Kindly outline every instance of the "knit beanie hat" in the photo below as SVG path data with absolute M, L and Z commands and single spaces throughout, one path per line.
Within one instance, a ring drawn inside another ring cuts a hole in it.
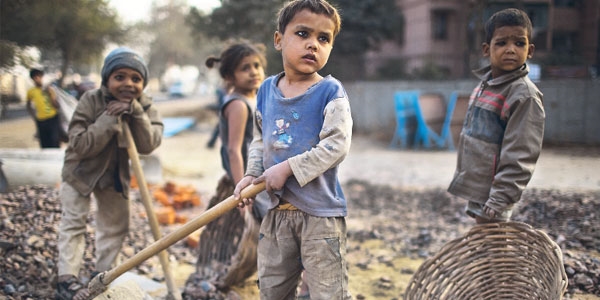
M 106 57 L 101 71 L 102 83 L 103 86 L 107 86 L 109 75 L 114 71 L 120 68 L 129 68 L 135 70 L 141 74 L 143 78 L 144 82 L 143 86 L 145 87 L 148 82 L 148 69 L 144 61 L 141 56 L 136 53 L 131 49 L 126 47 L 120 47 L 110 52 Z

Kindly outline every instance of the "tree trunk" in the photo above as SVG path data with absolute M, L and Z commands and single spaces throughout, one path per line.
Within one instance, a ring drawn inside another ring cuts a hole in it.
M 60 78 L 58 78 L 56 82 L 57 86 L 61 87 L 62 88 L 63 87 L 64 79 L 67 73 L 72 60 L 71 57 L 71 51 L 68 49 L 63 49 L 62 52 L 62 64 L 60 70 L 61 71 Z

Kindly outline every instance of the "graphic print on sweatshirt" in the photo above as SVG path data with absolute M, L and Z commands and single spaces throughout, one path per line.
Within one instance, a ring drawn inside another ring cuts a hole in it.
M 277 136 L 277 138 L 273 145 L 274 149 L 285 149 L 289 148 L 293 140 L 292 136 L 288 134 L 286 130 L 290 127 L 290 123 L 285 121 L 283 118 L 275 119 L 276 130 L 274 130 L 271 134 Z

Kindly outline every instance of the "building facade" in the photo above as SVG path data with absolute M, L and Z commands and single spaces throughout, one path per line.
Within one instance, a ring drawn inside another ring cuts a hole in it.
M 422 78 L 435 75 L 450 79 L 469 77 L 472 69 L 482 65 L 481 46 L 483 39 L 483 24 L 487 18 L 500 9 L 511 7 L 520 8 L 527 12 L 532 21 L 534 27 L 532 40 L 536 48 L 532 63 L 540 65 L 546 76 L 561 77 L 584 77 L 593 76 L 600 63 L 600 0 L 445 0 L 396 0 L 403 18 L 402 32 L 396 40 L 384 42 L 378 51 L 368 53 L 366 57 L 366 72 L 369 77 L 377 76 L 382 66 L 398 65 L 398 72 Z

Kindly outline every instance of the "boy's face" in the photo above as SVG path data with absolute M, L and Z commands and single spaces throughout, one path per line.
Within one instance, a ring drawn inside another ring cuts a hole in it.
M 490 61 L 492 70 L 492 77 L 495 78 L 499 76 L 510 72 L 519 68 L 525 63 L 527 59 L 532 57 L 534 50 L 534 45 L 529 43 L 527 29 L 521 26 L 503 26 L 495 29 L 490 44 L 484 43 L 482 47 L 484 57 L 490 57 Z
M 32 79 L 35 85 L 41 87 L 42 85 L 42 81 L 43 75 L 36 75 L 32 77 Z
M 107 84 L 107 87 L 111 95 L 118 99 L 119 101 L 123 101 L 128 102 L 141 96 L 144 86 L 144 80 L 141 74 L 133 69 L 125 68 L 121 68 L 112 72 L 109 76 Z
M 260 58 L 256 55 L 250 55 L 243 58 L 240 62 L 236 68 L 234 72 L 234 77 L 231 81 L 231 83 L 234 87 L 235 91 L 241 94 L 246 94 L 255 92 L 260 86 L 260 85 L 264 79 L 265 73 Z
M 286 27 L 285 32 L 275 32 L 274 40 L 275 48 L 282 52 L 283 64 L 286 74 L 293 73 L 305 75 L 315 73 L 324 67 L 327 62 L 333 46 L 335 24 L 328 16 L 320 14 L 316 14 L 307 9 L 304 9 L 297 13 Z

